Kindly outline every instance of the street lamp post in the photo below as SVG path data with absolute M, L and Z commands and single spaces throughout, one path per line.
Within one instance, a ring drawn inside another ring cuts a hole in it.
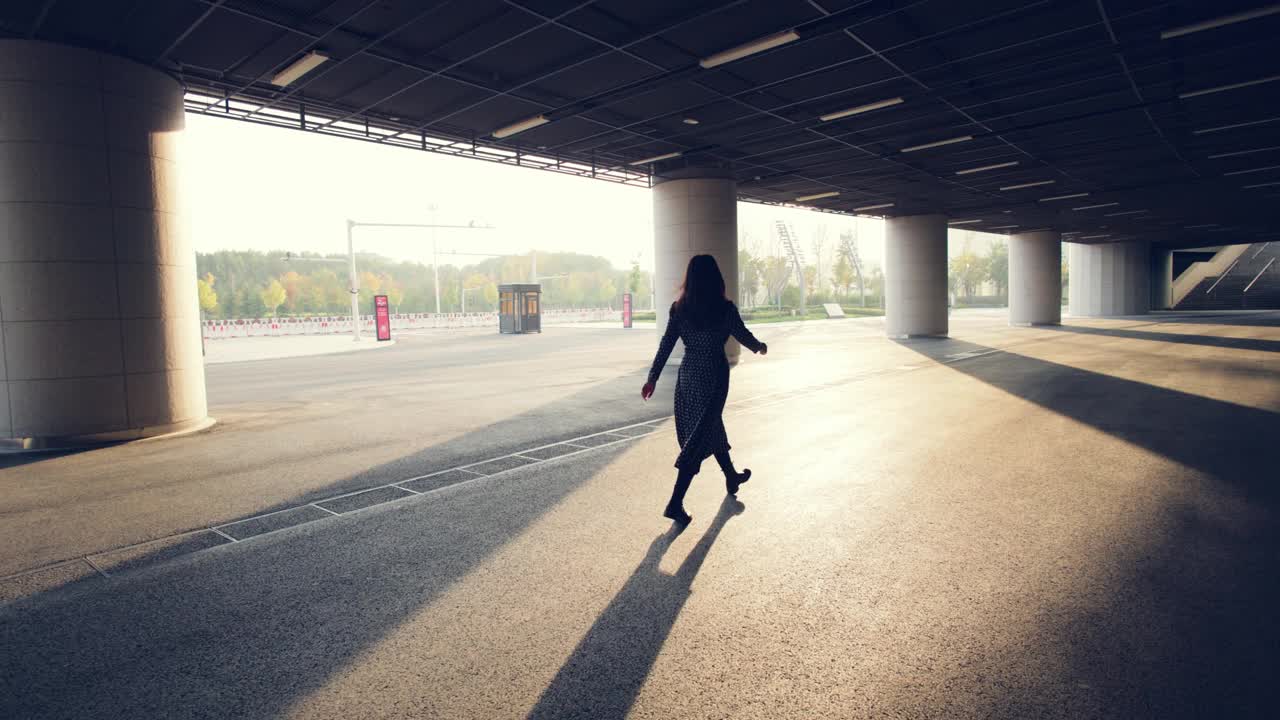
M 459 225 L 428 223 L 394 223 L 360 222 L 348 219 L 347 224 L 349 259 L 349 275 L 352 315 L 352 332 L 354 341 L 360 341 L 359 312 L 359 304 L 358 299 L 359 285 L 355 262 L 353 239 L 353 229 L 358 227 L 407 228 L 428 228 L 432 229 L 433 259 L 433 269 L 435 273 L 436 311 L 439 315 L 439 287 L 438 264 L 435 257 L 435 228 L 472 229 L 494 229 L 493 225 L 476 225 L 473 220 L 466 225 Z

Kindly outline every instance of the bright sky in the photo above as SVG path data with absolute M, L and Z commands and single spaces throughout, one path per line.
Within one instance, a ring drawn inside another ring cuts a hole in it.
M 531 249 L 602 255 L 621 270 L 637 259 L 649 271 L 653 266 L 652 204 L 648 189 L 542 171 L 198 115 L 188 113 L 184 173 L 196 250 L 204 252 L 226 249 L 283 250 L 346 253 L 345 219 L 376 222 L 492 224 L 495 230 L 438 230 L 439 251 L 507 254 L 526 253 Z M 824 235 L 823 264 L 832 262 L 841 231 L 854 230 L 862 259 L 869 267 L 882 264 L 883 222 L 875 220 L 739 202 L 739 231 L 743 247 L 758 256 L 778 253 L 774 222 L 785 219 L 801 239 L 809 262 L 814 260 L 814 240 Z M 356 249 L 406 260 L 431 261 L 430 230 L 356 229 Z M 441 257 L 441 263 L 470 264 L 481 257 Z M 973 249 L 986 251 L 982 240 Z M 961 244 L 952 240 L 953 254 Z

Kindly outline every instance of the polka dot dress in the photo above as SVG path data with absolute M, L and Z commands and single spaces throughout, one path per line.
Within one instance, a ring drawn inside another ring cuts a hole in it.
M 681 449 L 675 464 L 677 468 L 690 470 L 696 473 L 703 460 L 717 452 L 730 450 L 722 418 L 729 385 L 729 367 L 723 346 L 731 335 L 752 352 L 759 352 L 762 345 L 745 326 L 735 305 L 726 301 L 725 313 L 720 320 L 703 329 L 695 327 L 672 306 L 667 327 L 658 349 L 648 380 L 656 383 L 678 338 L 684 341 L 685 353 L 679 368 L 674 404 L 677 435 Z

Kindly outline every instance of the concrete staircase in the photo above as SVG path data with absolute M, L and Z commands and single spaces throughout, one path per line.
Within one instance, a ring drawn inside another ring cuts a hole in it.
M 1175 310 L 1190 310 L 1280 309 L 1280 242 L 1268 242 L 1233 248 L 1225 248 L 1222 253 L 1233 250 L 1236 257 L 1224 267 L 1215 256 L 1216 273 L 1204 276 L 1175 303 Z

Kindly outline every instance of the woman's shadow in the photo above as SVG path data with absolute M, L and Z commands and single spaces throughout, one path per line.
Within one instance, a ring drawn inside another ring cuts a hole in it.
M 726 496 L 711 524 L 674 574 L 659 571 L 661 558 L 685 527 L 676 525 L 653 541 L 640 564 L 583 638 L 558 672 L 527 717 L 540 719 L 585 718 L 600 719 L 623 718 L 627 715 L 691 591 L 692 582 L 728 519 L 744 511 L 745 505 L 731 496 Z

